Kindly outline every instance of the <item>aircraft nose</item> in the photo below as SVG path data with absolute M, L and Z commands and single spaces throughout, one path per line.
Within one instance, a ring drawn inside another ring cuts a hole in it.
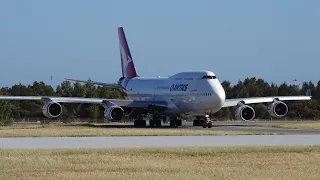
M 214 95 L 215 100 L 214 100 L 217 105 L 219 105 L 220 109 L 224 104 L 226 96 L 225 92 L 222 88 L 222 91 L 221 89 L 219 90 L 215 90 L 215 97 Z
M 212 100 L 211 100 L 213 104 L 210 104 L 215 108 L 212 108 L 216 110 L 216 111 L 220 110 L 223 106 L 225 102 L 226 96 L 224 89 L 221 84 L 218 80 L 214 80 L 216 81 L 209 81 L 212 92 L 213 93 Z
M 218 82 L 211 83 L 213 84 L 211 86 L 214 93 L 214 101 L 217 107 L 221 108 L 224 104 L 225 103 L 226 95 L 224 89 L 220 83 L 221 82 L 216 81 Z

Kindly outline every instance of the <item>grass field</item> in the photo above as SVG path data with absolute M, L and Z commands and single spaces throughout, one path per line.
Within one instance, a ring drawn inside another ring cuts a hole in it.
M 291 124 L 281 124 L 273 125 L 273 127 L 282 128 L 300 129 L 309 130 L 320 130 L 320 122 L 311 122 L 309 123 L 299 123 L 293 124 L 295 123 Z
M 221 131 L 211 130 L 199 128 L 199 130 L 182 129 L 168 128 L 130 128 L 104 128 L 100 126 L 93 125 L 92 127 L 87 126 L 75 125 L 56 125 L 52 124 L 48 125 L 32 124 L 17 124 L 7 127 L 0 127 L 0 137 L 64 137 L 95 136 L 191 136 L 214 135 L 250 135 L 273 134 L 280 134 L 278 133 L 273 133 L 247 132 L 225 131 Z
M 28 179 L 32 180 L 53 179 L 88 179 L 92 180 L 97 179 L 143 179 L 181 179 L 185 180 L 192 179 L 271 179 L 287 180 L 314 179 L 320 179 L 319 167 L 320 165 L 320 146 L 313 147 L 268 148 L 186 148 L 180 149 L 176 148 L 162 149 L 83 149 L 57 150 L 0 150 L 0 179 Z

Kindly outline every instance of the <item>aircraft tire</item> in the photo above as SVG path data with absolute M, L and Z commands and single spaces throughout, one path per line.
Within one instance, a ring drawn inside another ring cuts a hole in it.
M 149 125 L 150 127 L 154 127 L 155 125 L 155 120 L 151 119 L 150 121 L 149 119 Z
M 209 122 L 208 120 L 207 126 L 208 128 L 212 128 L 213 124 L 214 123 L 210 120 Z
M 155 125 L 156 127 L 160 127 L 161 125 L 161 120 L 159 119 L 155 121 Z
M 134 123 L 134 127 L 146 127 L 146 121 L 144 120 L 135 120 Z
M 175 127 L 182 126 L 182 120 L 177 118 L 176 116 L 174 119 L 173 117 L 170 121 L 170 125 L 171 127 Z
M 176 126 L 182 126 L 182 120 L 176 120 Z
M 146 127 L 146 121 L 145 120 L 141 120 L 141 123 L 142 127 Z
M 176 127 L 176 120 L 170 120 L 170 127 Z
M 208 126 L 208 125 L 207 121 L 204 121 L 203 124 L 203 128 L 207 128 Z

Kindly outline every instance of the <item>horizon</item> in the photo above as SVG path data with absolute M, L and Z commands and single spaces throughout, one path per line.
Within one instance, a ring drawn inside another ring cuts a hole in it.
M 238 81 L 234 83 L 232 83 L 229 81 L 230 83 L 231 88 L 232 87 L 238 84 L 239 82 L 240 81 L 244 82 L 246 78 L 247 79 L 256 78 L 256 80 L 260 79 L 264 80 L 264 82 L 268 83 L 270 85 L 274 84 L 278 86 L 278 87 L 283 84 L 285 83 L 286 84 L 289 86 L 291 85 L 293 86 L 297 86 L 302 89 L 303 83 L 307 83 L 312 82 L 315 87 L 317 87 L 318 82 L 320 82 L 320 78 L 317 82 L 308 81 L 304 81 L 300 82 L 294 81 L 292 81 L 297 83 L 280 82 L 282 83 L 267 82 L 265 79 L 254 77 L 247 77 L 243 79 Z M 57 86 L 54 86 L 49 83 L 44 82 L 46 81 L 34 80 L 33 82 L 26 84 L 19 82 L 14 84 L 10 86 L 0 86 L 0 90 L 2 88 L 12 88 L 12 86 L 21 84 L 22 85 L 28 86 L 32 86 L 34 82 L 38 82 L 38 83 L 42 82 L 46 84 L 44 85 L 50 85 L 54 90 L 63 83 L 63 82 L 68 81 L 72 84 L 70 85 L 74 85 L 76 82 L 68 80 L 61 81 L 60 84 L 55 85 Z M 222 82 L 227 81 L 229 80 L 226 80 L 220 81 L 219 79 L 220 83 L 224 83 Z M 85 84 L 87 83 L 79 82 L 81 84 Z M 93 85 L 96 86 L 102 86 L 100 85 Z M 88 79 L 83 79 L 86 80 L 90 80 Z M 161 78 L 163 78 L 162 76 Z

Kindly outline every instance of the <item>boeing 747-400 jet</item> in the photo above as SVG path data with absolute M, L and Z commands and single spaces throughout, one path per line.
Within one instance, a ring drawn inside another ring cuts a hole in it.
M 44 100 L 44 105 L 41 110 L 45 116 L 49 118 L 56 118 L 60 116 L 63 110 L 60 103 L 87 103 L 100 104 L 105 108 L 104 113 L 105 118 L 110 121 L 120 121 L 124 116 L 125 111 L 129 112 L 129 116 L 135 119 L 134 124 L 137 126 L 146 126 L 146 121 L 141 118 L 143 114 L 153 114 L 153 119 L 149 121 L 151 126 L 161 126 L 161 120 L 165 119 L 170 121 L 170 126 L 181 126 L 181 122 L 180 115 L 185 114 L 192 115 L 197 118 L 194 121 L 194 126 L 212 127 L 212 122 L 207 115 L 217 112 L 222 108 L 232 106 L 236 108 L 235 113 L 235 117 L 239 120 L 249 121 L 255 117 L 255 110 L 247 104 L 262 103 L 269 103 L 268 110 L 271 116 L 276 117 L 282 117 L 286 115 L 288 111 L 287 105 L 281 101 L 298 100 L 310 100 L 312 95 L 299 96 L 252 97 L 248 98 L 226 99 L 226 95 L 224 90 L 216 75 L 210 71 L 203 71 L 181 72 L 169 77 L 161 78 L 149 78 L 141 77 L 137 74 L 124 32 L 122 27 L 118 27 L 118 32 L 120 49 L 122 72 L 122 76 L 117 84 L 93 82 L 71 79 L 66 80 L 76 81 L 121 89 L 126 99 L 83 98 L 81 97 L 55 97 L 33 96 L 0 96 L 0 100 Z

